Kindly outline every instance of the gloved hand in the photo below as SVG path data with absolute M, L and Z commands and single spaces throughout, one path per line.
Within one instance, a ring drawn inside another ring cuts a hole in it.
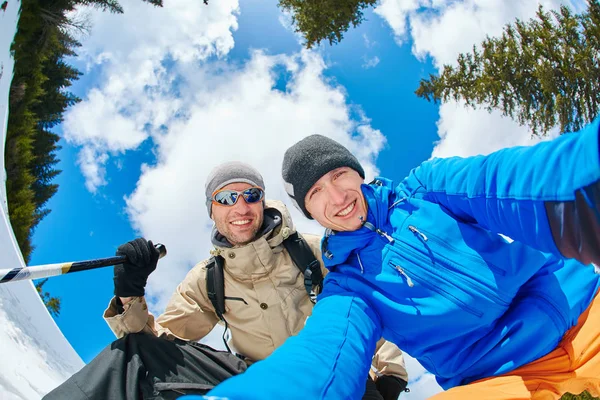
M 146 282 L 148 277 L 156 268 L 159 257 L 159 251 L 154 247 L 153 243 L 142 238 L 137 238 L 118 247 L 116 254 L 118 256 L 127 256 L 127 262 L 114 266 L 114 294 L 119 297 L 139 297 L 144 295 Z
M 397 400 L 400 394 L 406 390 L 407 382 L 400 378 L 393 376 L 385 375 L 379 376 L 375 384 L 377 389 L 382 396 L 384 400 Z
M 382 396 L 379 392 L 376 386 L 376 383 L 372 380 L 370 376 L 369 376 L 366 383 L 365 393 L 363 395 L 362 400 L 383 400 Z

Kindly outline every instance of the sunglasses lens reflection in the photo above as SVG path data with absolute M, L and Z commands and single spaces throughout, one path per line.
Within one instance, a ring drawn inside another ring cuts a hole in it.
M 222 205 L 229 206 L 233 206 L 238 200 L 240 195 L 242 195 L 248 204 L 256 203 L 262 200 L 264 193 L 262 189 L 258 188 L 250 188 L 240 192 L 232 190 L 223 190 L 217 193 L 213 196 L 213 200 L 218 203 Z
M 250 188 L 243 193 L 246 202 L 250 203 L 254 203 L 259 202 L 262 198 L 262 190 L 261 190 L 257 188 Z
M 231 206 L 235 204 L 237 200 L 238 196 L 238 193 L 234 191 L 221 191 L 215 195 L 215 201 L 223 205 Z

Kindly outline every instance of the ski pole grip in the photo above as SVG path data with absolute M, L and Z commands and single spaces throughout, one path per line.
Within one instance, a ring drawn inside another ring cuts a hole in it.
M 160 243 L 159 243 L 155 245 L 155 247 L 159 252 L 159 259 L 164 258 L 162 257 L 166 256 L 167 252 L 166 246 Z

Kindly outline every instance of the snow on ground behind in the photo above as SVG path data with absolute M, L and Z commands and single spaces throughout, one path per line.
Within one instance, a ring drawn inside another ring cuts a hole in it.
M 44 306 L 31 281 L 0 284 L 0 400 L 33 399 L 37 400 L 58 385 L 83 366 L 83 362 L 67 341 Z M 20 1 L 10 0 L 5 11 L 0 10 L 0 153 L 4 155 L 4 147 L 8 110 L 8 94 L 14 63 L 10 55 L 10 47 L 17 25 Z M 4 158 L 0 156 L 0 200 L 2 204 L 0 208 L 0 248 L 1 260 L 0 269 L 8 269 L 23 266 L 23 259 L 16 243 L 6 210 L 6 203 Z

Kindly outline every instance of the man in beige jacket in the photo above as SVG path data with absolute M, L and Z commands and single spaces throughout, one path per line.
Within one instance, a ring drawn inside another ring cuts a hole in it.
M 221 381 L 245 370 L 247 364 L 266 358 L 289 337 L 298 333 L 311 313 L 313 303 L 305 287 L 305 277 L 284 246 L 284 241 L 296 232 L 284 203 L 264 200 L 264 183 L 261 175 L 249 165 L 236 162 L 221 164 L 210 173 L 205 186 L 207 210 L 215 224 L 212 234 L 213 258 L 201 262 L 192 268 L 173 294 L 164 313 L 156 319 L 148 310 L 144 296 L 144 288 L 149 274 L 157 267 L 158 253 L 150 241 L 138 238 L 119 247 L 117 254 L 127 256 L 129 262 L 115 267 L 115 294 L 103 316 L 119 339 L 79 372 L 48 395 L 46 399 L 70 398 L 101 399 L 110 393 L 110 399 L 170 399 L 186 393 L 203 393 Z M 408 379 L 401 352 L 395 345 L 381 340 L 374 357 L 371 375 L 367 380 L 364 399 L 396 399 L 405 388 Z M 207 267 L 214 267 L 214 257 L 221 257 L 223 269 L 225 313 L 217 313 L 207 291 Z M 218 323 L 224 323 L 231 331 L 230 344 L 238 354 L 217 351 L 195 342 L 206 336 Z M 304 234 L 303 238 L 320 264 L 321 272 L 327 274 L 321 262 L 320 237 Z

